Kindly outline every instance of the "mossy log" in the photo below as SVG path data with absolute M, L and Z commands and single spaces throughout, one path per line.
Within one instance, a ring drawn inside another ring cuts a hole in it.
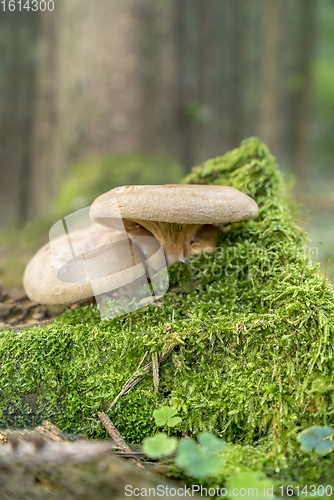
M 333 424 L 334 406 L 333 392 L 334 376 L 333 343 L 334 337 L 334 300 L 330 282 L 317 274 L 317 267 L 312 264 L 302 230 L 296 225 L 291 207 L 286 197 L 282 176 L 273 157 L 257 138 L 242 142 L 241 147 L 194 169 L 185 182 L 231 185 L 254 198 L 260 207 L 257 219 L 224 226 L 215 255 L 196 255 L 186 264 L 177 263 L 169 268 L 170 289 L 161 300 L 138 311 L 109 321 L 101 322 L 96 306 L 90 306 L 66 312 L 49 326 L 20 332 L 6 331 L 0 333 L 1 386 L 0 426 L 37 425 L 44 418 L 51 418 L 60 428 L 69 432 L 84 432 L 93 437 L 105 437 L 105 432 L 97 417 L 97 412 L 107 410 L 129 378 L 142 376 L 141 381 L 119 399 L 112 409 L 112 420 L 129 443 L 139 442 L 155 430 L 152 414 L 157 407 L 167 404 L 177 408 L 183 420 L 174 432 L 193 436 L 205 429 L 232 441 L 241 440 L 251 443 L 273 431 L 276 437 L 292 426 L 306 427 L 315 424 Z M 166 353 L 172 346 L 174 351 L 159 367 L 159 388 L 155 394 L 152 371 L 135 372 L 146 352 L 148 361 L 154 353 Z

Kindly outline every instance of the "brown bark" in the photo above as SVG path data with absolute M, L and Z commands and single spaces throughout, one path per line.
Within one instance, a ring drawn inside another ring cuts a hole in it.
M 178 490 L 179 486 L 158 475 L 133 465 L 128 460 L 111 455 L 108 441 L 95 441 L 60 443 L 46 443 L 43 447 L 35 446 L 33 451 L 29 443 L 22 444 L 13 455 L 13 449 L 17 442 L 11 439 L 11 444 L 0 444 L 0 452 L 1 466 L 0 473 L 1 499 L 50 500 L 103 500 L 107 499 L 122 500 L 132 491 L 145 495 L 143 488 L 147 489 L 147 497 L 150 487 L 157 491 L 158 485 Z M 171 498 L 168 494 L 162 492 L 160 498 L 164 499 Z M 182 498 L 177 494 L 173 498 Z
M 258 134 L 261 140 L 265 142 L 273 153 L 276 154 L 278 150 L 279 138 L 279 125 L 280 119 L 279 106 L 280 102 L 279 95 L 279 85 L 281 72 L 280 63 L 280 52 L 282 36 L 282 16 L 284 4 L 282 0 L 262 0 L 262 24 L 263 42 L 262 65 L 261 73 L 260 102 Z

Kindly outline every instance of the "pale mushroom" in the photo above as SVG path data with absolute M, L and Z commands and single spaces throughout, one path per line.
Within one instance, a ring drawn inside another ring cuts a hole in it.
M 215 253 L 216 245 L 218 237 L 221 232 L 219 228 L 216 226 L 208 224 L 205 224 L 198 229 L 193 236 L 191 242 L 191 254 L 197 254 L 202 252 L 207 253 Z
M 258 214 L 258 208 L 256 203 L 252 198 L 232 187 L 205 185 L 163 185 L 159 186 L 150 185 L 146 186 L 125 186 L 116 188 L 98 197 L 93 203 L 90 210 L 90 216 L 93 221 L 108 227 L 118 227 L 120 218 L 122 218 L 126 230 L 128 224 L 136 223 L 152 233 L 161 243 L 166 254 L 168 266 L 178 260 L 185 262 L 191 253 L 192 236 L 203 224 L 218 224 L 255 218 Z
M 153 235 L 153 234 L 142 226 L 134 222 L 128 221 L 124 221 L 124 227 L 127 235 L 138 247 L 142 253 L 145 259 L 147 267 L 149 268 L 154 272 L 158 271 L 165 267 L 166 263 L 165 259 L 162 252 L 160 251 L 161 245 L 157 239 Z
M 71 242 L 76 251 L 76 255 L 70 255 L 68 235 L 60 236 L 42 247 L 34 256 L 28 264 L 25 270 L 23 281 L 24 288 L 28 297 L 33 300 L 42 304 L 69 304 L 96 295 L 106 293 L 132 283 L 146 275 L 145 260 L 137 246 L 128 239 L 126 235 L 114 230 L 107 230 L 101 226 L 94 225 L 71 233 Z M 58 250 L 51 252 L 51 248 Z

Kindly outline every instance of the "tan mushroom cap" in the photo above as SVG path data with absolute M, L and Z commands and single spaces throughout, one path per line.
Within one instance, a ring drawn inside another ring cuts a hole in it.
M 51 254 L 50 243 L 46 244 L 35 254 L 26 267 L 23 279 L 23 285 L 27 295 L 30 299 L 43 304 L 70 304 L 77 301 L 82 300 L 97 294 L 107 292 L 126 285 L 142 277 L 145 273 L 145 260 L 139 249 L 119 232 L 111 229 L 107 230 L 101 226 L 93 225 L 85 229 L 74 231 L 71 235 L 71 239 L 84 255 L 84 260 L 80 254 L 70 261 L 66 261 L 68 242 L 67 236 L 61 236 L 53 240 L 52 245 L 59 250 L 58 260 Z
M 159 185 L 125 186 L 115 188 L 101 195 L 93 202 L 90 212 L 91 220 L 108 226 L 108 218 L 118 218 L 120 214 L 123 219 L 166 222 L 181 224 L 215 224 L 227 222 L 233 222 L 258 217 L 258 208 L 256 202 L 247 195 L 232 187 L 209 185 L 179 185 Z
M 205 185 L 146 185 L 144 186 L 125 186 L 116 188 L 98 197 L 93 203 L 90 210 L 90 216 L 93 221 L 109 227 L 117 227 L 117 219 L 129 220 L 142 226 L 152 233 L 162 244 L 167 257 L 168 265 L 177 260 L 185 260 L 189 257 L 192 236 L 199 227 L 205 224 L 216 224 L 239 221 L 258 217 L 258 208 L 256 203 L 252 198 L 232 187 Z

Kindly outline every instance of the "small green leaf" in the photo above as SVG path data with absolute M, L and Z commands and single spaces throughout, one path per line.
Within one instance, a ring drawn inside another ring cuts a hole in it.
M 226 443 L 221 439 L 217 438 L 216 436 L 212 434 L 207 432 L 202 432 L 198 437 L 198 441 L 203 448 L 207 451 L 211 453 L 220 453 L 224 451 L 226 447 Z
M 172 454 L 176 450 L 177 446 L 177 439 L 174 437 L 169 438 L 166 433 L 159 433 L 154 436 L 146 438 L 144 439 L 142 448 L 144 452 L 148 457 L 153 458 L 160 458 L 163 456 L 167 456 Z
M 199 460 L 188 467 L 188 472 L 193 478 L 203 479 L 211 477 L 216 477 L 221 474 L 223 469 L 224 463 L 222 459 L 218 457 L 212 456 L 207 457 L 203 457 Z
M 178 417 L 174 417 L 170 418 L 167 422 L 168 427 L 173 427 L 180 423 L 181 421 L 182 423 L 182 418 Z
M 159 426 L 163 426 L 167 424 L 168 427 L 173 427 L 182 421 L 183 420 L 179 417 L 174 417 L 175 414 L 176 416 L 177 410 L 175 409 L 167 406 L 163 406 L 160 410 L 156 410 L 153 412 L 153 416 L 155 420 L 156 425 Z
M 309 429 L 305 433 L 300 435 L 297 439 L 301 444 L 301 449 L 305 452 L 310 452 L 314 449 L 317 454 L 321 455 L 325 455 L 332 451 L 334 447 L 333 441 L 326 438 L 332 435 L 333 431 L 329 426 L 315 426 Z
M 203 447 L 198 445 L 193 439 L 183 439 L 179 444 L 176 460 L 175 462 L 178 467 L 186 469 L 187 473 L 196 478 L 201 479 L 218 476 L 222 472 L 224 465 L 224 461 L 219 457 L 207 452 Z M 204 443 L 206 439 L 204 435 Z
M 311 428 L 307 431 L 311 433 L 319 439 L 322 439 L 328 437 L 332 435 L 333 431 L 329 426 L 319 427 L 321 426 L 316 426 Z
M 334 446 L 334 444 L 332 440 L 322 440 L 316 445 L 315 450 L 316 453 L 323 456 L 329 453 L 333 450 Z
M 311 452 L 317 444 L 318 443 L 318 439 L 310 434 L 308 433 L 304 433 L 298 437 L 298 441 L 301 443 L 301 447 L 302 451 L 307 452 Z
M 176 460 L 176 465 L 182 468 L 184 468 L 194 463 L 201 458 L 199 448 L 193 439 L 182 439 L 179 444 L 177 457 Z
M 257 500 L 268 500 L 269 496 L 264 496 L 263 493 L 264 489 L 272 488 L 273 484 L 271 480 L 265 479 L 259 479 L 258 474 L 252 471 L 246 471 L 237 474 L 228 480 L 227 485 L 228 495 L 230 499 L 237 500 L 241 500 L 247 498 L 257 498 Z M 249 494 L 247 495 L 241 495 L 239 494 L 235 495 L 231 493 L 236 488 L 238 492 L 242 484 L 243 489 Z
M 155 424 L 158 426 L 162 426 L 166 425 L 168 419 L 166 417 L 160 410 L 156 410 L 153 412 L 153 416 L 155 420 Z

